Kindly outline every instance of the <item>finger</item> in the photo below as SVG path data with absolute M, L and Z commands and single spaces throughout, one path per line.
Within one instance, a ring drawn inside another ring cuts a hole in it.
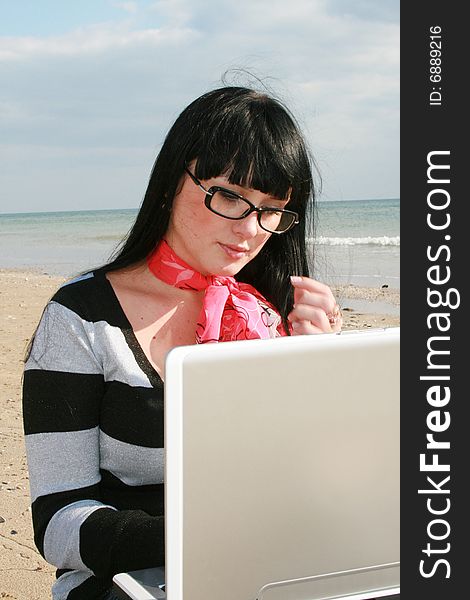
M 332 328 L 332 331 L 338 331 L 341 329 L 343 321 L 340 307 L 336 304 L 332 312 L 326 315 Z
M 292 323 L 292 335 L 305 335 L 320 334 L 325 332 L 320 328 L 315 326 L 309 321 L 296 321 Z
M 330 332 L 332 329 L 331 324 L 325 311 L 319 307 L 306 304 L 296 304 L 294 308 L 288 316 L 288 320 L 292 322 L 299 321 L 310 321 L 315 326 L 320 328 L 324 332 Z
M 291 280 L 294 288 L 294 300 L 295 304 L 300 303 L 309 303 L 319 305 L 328 313 L 333 311 L 336 304 L 335 298 L 329 286 L 313 279 L 306 277 L 301 277 L 291 276 Z
M 326 313 L 332 313 L 336 305 L 335 299 L 331 293 L 327 295 L 323 293 L 313 292 L 302 289 L 295 289 L 294 294 L 294 306 L 301 304 L 316 306 L 322 309 Z
M 331 325 L 331 331 L 336 333 L 337 332 L 341 331 L 343 323 L 343 321 L 342 316 L 339 316 L 336 322 L 332 324 Z
M 329 286 L 312 278 L 304 276 L 291 276 L 290 278 L 291 282 L 295 289 L 302 289 L 307 290 L 313 292 L 317 292 L 327 294 L 327 295 L 332 294 L 331 290 Z

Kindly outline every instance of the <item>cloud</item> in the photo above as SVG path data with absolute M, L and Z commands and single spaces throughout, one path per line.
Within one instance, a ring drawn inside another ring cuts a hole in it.
M 9 61 L 46 59 L 52 57 L 70 57 L 82 55 L 93 57 L 102 53 L 120 49 L 129 49 L 137 47 L 146 48 L 177 44 L 184 40 L 195 38 L 195 33 L 189 29 L 158 29 L 130 30 L 122 25 L 117 26 L 111 25 L 106 26 L 101 24 L 82 28 L 63 35 L 42 38 L 38 37 L 9 37 L 0 38 L 0 63 Z
M 117 8 L 118 8 L 128 13 L 133 14 L 137 13 L 138 9 L 138 3 L 136 2 L 129 1 L 127 2 L 112 2 L 111 4 Z
M 384 1 L 370 0 L 330 0 L 324 3 L 325 9 L 329 12 L 340 16 L 349 15 L 361 20 L 370 21 L 388 22 L 397 23 L 399 19 L 400 5 L 399 1 L 388 0 Z
M 280 96 L 298 117 L 314 153 L 326 169 L 325 187 L 328 197 L 382 197 L 398 195 L 399 26 L 394 12 L 383 8 L 384 3 L 350 2 L 345 4 L 335 0 L 298 0 L 292 4 L 282 0 L 221 3 L 211 0 L 161 0 L 157 2 L 113 3 L 122 9 L 120 21 L 86 25 L 59 35 L 0 37 L 0 74 L 3 92 L 0 108 L 2 144 L 16 148 L 11 157 L 5 152 L 7 168 L 19 175 L 27 169 L 29 182 L 15 186 L 10 176 L 6 196 L 16 196 L 14 206 L 31 202 L 27 192 L 44 186 L 44 168 L 56 178 L 58 189 L 68 189 L 66 172 L 75 179 L 69 201 L 75 209 L 98 202 L 104 207 L 135 206 L 141 198 L 120 196 L 118 187 L 108 194 L 107 178 L 115 164 L 116 174 L 131 178 L 121 187 L 138 190 L 169 127 L 181 110 L 198 95 L 221 84 L 221 75 L 229 68 L 244 67 L 266 81 L 276 95 Z M 236 83 L 262 85 L 234 70 L 227 79 Z M 41 155 L 41 171 L 31 157 Z M 49 195 L 51 207 L 63 199 Z M 88 177 L 85 200 L 82 183 Z

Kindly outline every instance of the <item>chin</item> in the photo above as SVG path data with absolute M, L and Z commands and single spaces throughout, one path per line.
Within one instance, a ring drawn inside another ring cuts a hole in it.
M 246 260 L 238 262 L 234 262 L 224 266 L 222 266 L 215 272 L 212 274 L 216 275 L 228 277 L 233 277 L 239 273 L 250 261 L 244 261 Z
M 215 273 L 213 274 L 217 276 L 230 277 L 234 277 L 238 272 L 242 270 L 243 266 L 238 266 L 236 267 L 231 265 L 231 266 L 224 268 L 222 268 Z

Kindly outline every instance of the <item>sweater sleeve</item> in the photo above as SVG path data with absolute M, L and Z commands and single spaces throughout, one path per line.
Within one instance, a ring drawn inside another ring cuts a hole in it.
M 120 510 L 102 501 L 100 489 L 100 409 L 105 387 L 101 357 L 93 351 L 93 327 L 71 310 L 52 300 L 47 306 L 37 330 L 25 368 L 23 384 L 23 414 L 32 506 L 33 525 L 36 545 L 46 560 L 59 568 L 86 571 L 100 578 L 108 578 L 118 572 L 164 564 L 164 517 L 151 516 L 141 510 Z

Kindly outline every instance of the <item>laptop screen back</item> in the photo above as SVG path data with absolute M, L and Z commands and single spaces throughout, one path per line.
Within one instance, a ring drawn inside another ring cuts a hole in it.
M 167 358 L 165 390 L 166 502 L 166 589 L 168 600 L 255 600 L 332 598 L 344 594 L 397 588 L 399 579 L 399 328 L 329 335 L 308 336 L 184 347 L 173 350 Z

